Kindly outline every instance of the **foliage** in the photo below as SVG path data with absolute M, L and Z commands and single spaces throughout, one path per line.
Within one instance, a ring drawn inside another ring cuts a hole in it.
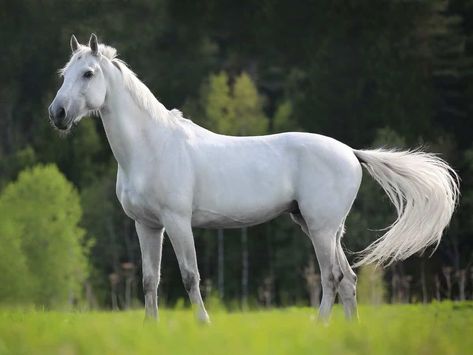
M 294 122 L 292 118 L 293 112 L 293 108 L 292 104 L 289 100 L 285 100 L 278 105 L 275 112 L 273 119 L 273 127 L 272 131 L 277 132 L 281 132 L 296 131 L 300 130 Z
M 378 305 L 385 302 L 387 292 L 385 283 L 383 278 L 384 272 L 382 268 L 374 265 L 364 265 L 360 270 L 358 274 L 357 293 L 357 299 L 360 304 L 367 304 Z
M 210 128 L 222 134 L 237 135 L 255 135 L 267 133 L 268 121 L 263 111 L 263 99 L 258 92 L 256 86 L 247 73 L 244 72 L 235 78 L 233 85 L 230 85 L 228 75 L 224 72 L 220 72 L 219 74 L 211 75 L 201 89 L 199 103 L 202 112 L 200 114 L 204 116 L 201 120 L 207 123 Z
M 143 324 L 142 311 L 115 313 L 106 312 L 68 313 L 13 310 L 0 310 L 0 352 L 7 354 L 50 354 L 61 353 L 84 354 L 147 354 L 158 351 L 165 354 L 236 354 L 418 354 L 470 354 L 473 343 L 470 331 L 472 326 L 473 310 L 471 303 L 443 303 L 425 306 L 419 305 L 405 305 L 370 307 L 360 307 L 361 322 L 357 323 L 347 322 L 343 319 L 342 310 L 338 307 L 330 324 L 326 326 L 315 322 L 313 309 L 303 308 L 241 313 L 216 312 L 212 317 L 213 323 L 205 328 L 198 324 L 189 310 L 161 310 L 160 324 Z
M 0 302 L 5 303 L 27 303 L 31 301 L 28 299 L 31 289 L 32 276 L 28 268 L 26 258 L 22 250 L 21 241 L 21 232 L 15 224 L 1 217 L 0 230 L 0 242 L 2 246 L 0 249 L 0 282 L 2 286 L 0 289 Z M 0 206 L 0 215 L 4 216 L 4 206 Z
M 20 299 L 36 304 L 50 307 L 64 305 L 76 298 L 80 297 L 82 282 L 88 275 L 86 254 L 87 248 L 83 243 L 83 230 L 77 227 L 82 215 L 77 192 L 54 165 L 39 166 L 20 172 L 18 180 L 7 185 L 0 197 L 0 208 L 2 251 L 5 255 L 2 259 L 2 284 L 9 285 L 1 293 L 7 292 L 1 300 L 10 301 L 13 295 L 17 295 Z

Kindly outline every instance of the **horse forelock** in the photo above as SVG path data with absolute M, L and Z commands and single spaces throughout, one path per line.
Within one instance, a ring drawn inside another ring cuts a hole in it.
M 113 47 L 102 44 L 99 44 L 99 53 L 100 53 L 107 58 L 111 60 L 115 59 L 117 56 L 117 50 Z

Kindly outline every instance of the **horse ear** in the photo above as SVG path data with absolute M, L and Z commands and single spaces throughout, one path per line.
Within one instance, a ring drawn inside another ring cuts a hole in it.
M 98 54 L 98 41 L 97 36 L 93 33 L 92 32 L 89 42 L 89 47 L 91 48 L 93 56 Z
M 74 52 L 78 49 L 80 45 L 74 34 L 71 37 L 70 41 L 70 45 L 72 52 Z

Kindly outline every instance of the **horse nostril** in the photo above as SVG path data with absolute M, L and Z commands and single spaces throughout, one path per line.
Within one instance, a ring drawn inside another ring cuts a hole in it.
M 62 107 L 60 107 L 57 111 L 56 115 L 56 119 L 60 119 L 61 120 L 65 118 L 66 114 L 65 109 Z

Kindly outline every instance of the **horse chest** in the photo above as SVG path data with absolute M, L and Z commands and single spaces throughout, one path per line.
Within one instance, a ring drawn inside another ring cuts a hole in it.
M 137 221 L 159 222 L 158 213 L 157 209 L 158 205 L 151 197 L 146 186 L 135 181 L 125 179 L 118 174 L 116 192 L 119 200 L 125 213 L 131 218 Z

